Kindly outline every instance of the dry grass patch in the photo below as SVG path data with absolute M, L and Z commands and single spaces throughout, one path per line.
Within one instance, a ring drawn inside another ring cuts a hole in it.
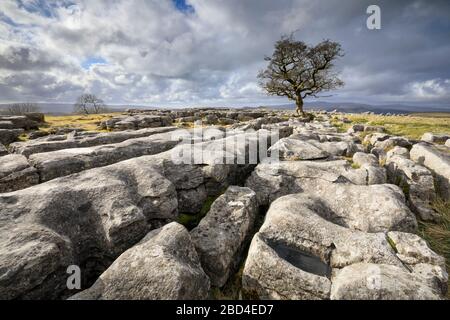
M 352 124 L 361 123 L 372 125 L 377 125 L 384 126 L 389 134 L 401 136 L 404 136 L 411 139 L 420 139 L 423 134 L 427 132 L 450 134 L 450 113 L 441 113 L 437 115 L 432 113 L 429 114 L 426 113 L 422 114 L 414 114 L 410 116 L 392 116 L 370 115 L 347 115 L 347 118 L 353 122 L 345 127 L 349 128 Z
M 103 130 L 99 130 L 98 125 L 101 121 L 105 120 L 110 119 L 115 116 L 122 114 L 120 113 L 108 113 L 106 114 L 77 115 L 52 116 L 46 115 L 45 117 L 46 125 L 40 129 L 43 131 L 51 131 L 55 129 L 68 127 L 73 128 L 77 128 L 82 129 L 88 131 L 105 131 Z
M 450 272 L 450 201 L 444 201 L 438 198 L 433 204 L 433 208 L 438 212 L 440 216 L 440 220 L 436 223 L 426 222 L 419 222 L 421 236 L 426 240 L 431 248 L 437 253 L 444 257 L 446 261 L 447 272 Z M 447 298 L 450 298 L 450 292 L 447 293 Z M 450 281 L 449 284 L 450 287 Z

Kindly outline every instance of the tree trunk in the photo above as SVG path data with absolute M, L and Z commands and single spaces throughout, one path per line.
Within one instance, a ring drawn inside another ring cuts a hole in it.
M 298 96 L 296 100 L 296 112 L 300 117 L 300 115 L 303 116 L 305 115 L 303 108 L 304 102 L 303 104 L 303 100 L 301 96 Z

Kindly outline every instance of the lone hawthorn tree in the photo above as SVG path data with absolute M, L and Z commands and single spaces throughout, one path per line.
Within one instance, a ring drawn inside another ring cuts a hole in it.
M 82 94 L 77 100 L 77 101 L 74 106 L 74 112 L 76 113 L 80 113 L 88 115 L 89 114 L 97 114 L 105 112 L 107 112 L 107 108 L 103 101 L 92 94 Z
M 270 63 L 265 70 L 261 71 L 258 75 L 261 87 L 266 90 L 269 95 L 285 96 L 296 102 L 296 110 L 297 114 L 304 115 L 303 107 L 305 98 L 309 96 L 316 97 L 320 92 L 334 89 L 345 85 L 332 70 L 334 66 L 333 61 L 337 58 L 343 56 L 343 52 L 339 43 L 326 40 L 314 46 L 309 46 L 301 41 L 295 41 L 292 35 L 288 37 L 284 36 L 275 44 L 275 50 L 272 56 L 264 59 Z

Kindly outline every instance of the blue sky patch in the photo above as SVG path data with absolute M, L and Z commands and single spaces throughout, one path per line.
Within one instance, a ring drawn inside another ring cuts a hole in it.
M 32 1 L 16 0 L 18 7 L 24 9 L 28 12 L 38 14 L 45 17 L 50 18 L 56 16 L 55 10 L 59 7 L 68 7 L 76 3 L 71 0 L 50 1 L 44 0 L 34 0 Z
M 81 66 L 85 69 L 88 70 L 92 65 L 101 64 L 107 64 L 107 62 L 104 58 L 100 57 L 90 57 L 88 58 L 82 62 Z
M 176 9 L 184 13 L 194 13 L 195 11 L 194 7 L 186 2 L 186 0 L 172 0 L 173 4 L 175 5 Z

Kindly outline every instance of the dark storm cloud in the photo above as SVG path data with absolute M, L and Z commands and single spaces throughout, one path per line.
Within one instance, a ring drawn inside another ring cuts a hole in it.
M 13 23 L 0 22 L 0 39 L 5 41 L 0 47 L 0 92 L 10 89 L 3 99 L 20 99 L 22 93 L 40 100 L 57 97 L 63 101 L 71 100 L 78 91 L 94 91 L 104 96 L 108 102 L 193 105 L 203 103 L 222 105 L 239 103 L 258 104 L 271 102 L 284 103 L 288 100 L 267 98 L 256 85 L 256 74 L 265 64 L 263 57 L 271 54 L 274 42 L 283 34 L 294 32 L 297 39 L 313 44 L 327 38 L 341 42 L 346 54 L 337 64 L 347 87 L 334 93 L 330 100 L 381 103 L 397 102 L 448 105 L 450 101 L 450 42 L 449 1 L 376 1 L 382 11 L 382 30 L 367 30 L 366 25 L 366 9 L 373 1 L 347 0 L 343 1 L 263 0 L 246 1 L 192 0 L 175 3 L 171 0 L 58 1 L 28 0 L 26 8 L 17 1 L 5 0 L 0 3 L 1 18 Z M 100 57 L 108 62 L 83 69 L 81 64 L 91 57 Z M 37 80 L 45 78 L 45 86 Z M 21 74 L 29 75 L 27 79 L 21 78 Z

